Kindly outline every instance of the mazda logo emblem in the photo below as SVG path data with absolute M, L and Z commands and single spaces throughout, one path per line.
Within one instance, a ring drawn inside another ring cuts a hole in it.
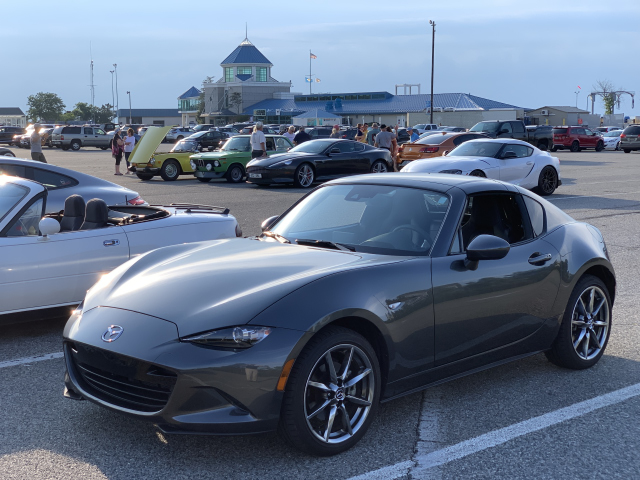
M 110 343 L 118 339 L 122 334 L 124 329 L 120 326 L 116 325 L 110 325 L 107 329 L 102 335 L 102 340 L 105 342 Z
M 345 396 L 344 390 L 341 388 L 339 388 L 336 392 L 335 396 L 338 401 L 340 401 L 344 400 Z

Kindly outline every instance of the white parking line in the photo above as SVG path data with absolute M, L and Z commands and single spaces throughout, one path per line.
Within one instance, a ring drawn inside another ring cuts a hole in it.
M 61 358 L 64 356 L 63 352 L 55 352 L 57 353 L 52 353 L 38 356 L 26 357 L 16 359 L 2 362 L 0 362 L 0 369 L 5 368 L 22 365 L 26 365 L 37 362 L 55 359 Z
M 406 461 L 355 477 L 349 480 L 363 480 L 369 478 L 389 480 L 397 479 L 410 473 L 413 478 L 421 478 L 428 470 L 505 443 L 509 441 L 520 437 L 586 414 L 599 409 L 616 404 L 640 395 L 640 382 L 628 387 L 559 409 L 555 411 L 514 424 L 430 453 L 416 456 L 414 462 Z M 415 467 L 410 466 L 415 462 Z
M 547 199 L 553 203 L 552 201 L 557 201 L 570 199 L 583 198 L 596 198 L 610 196 L 619 196 L 639 194 L 640 192 L 640 191 L 634 191 L 636 192 L 618 193 L 607 194 L 595 195 L 582 195 L 566 197 Z

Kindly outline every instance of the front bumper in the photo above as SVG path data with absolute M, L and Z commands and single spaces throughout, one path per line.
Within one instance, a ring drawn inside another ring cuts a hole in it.
M 209 171 L 203 170 L 205 171 L 196 170 L 193 175 L 197 178 L 209 178 L 216 179 L 225 177 L 226 171 L 214 171 L 216 170 Z
M 133 164 L 131 165 L 135 168 L 137 173 L 140 173 L 156 175 L 160 174 L 161 169 L 160 168 L 150 167 L 146 164 Z
M 293 183 L 294 181 L 295 170 L 288 171 L 281 169 L 272 169 L 264 167 L 252 166 L 247 168 L 246 172 L 247 176 L 247 183 L 260 184 L 266 185 L 276 183 Z M 255 175 L 260 175 L 260 177 L 256 177 Z
M 80 316 L 71 317 L 65 328 L 64 345 L 66 371 L 65 380 L 65 396 L 74 399 L 86 399 L 109 409 L 154 422 L 166 433 L 244 434 L 271 431 L 277 427 L 283 393 L 276 390 L 279 377 L 289 354 L 302 337 L 304 332 L 279 328 L 274 330 L 266 340 L 246 350 L 212 349 L 178 341 L 178 329 L 174 323 L 139 313 L 107 307 L 98 307 Z M 101 338 L 107 327 L 115 323 L 123 328 L 122 337 L 111 343 L 102 342 Z

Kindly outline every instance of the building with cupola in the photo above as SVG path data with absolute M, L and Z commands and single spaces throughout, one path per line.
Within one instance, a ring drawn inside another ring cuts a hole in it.
M 288 100 L 294 98 L 290 92 L 291 82 L 281 82 L 272 77 L 271 72 L 273 65 L 246 37 L 236 49 L 221 62 L 222 76 L 216 81 L 207 81 L 203 83 L 205 105 L 203 115 L 207 123 L 221 125 L 228 123 L 234 117 L 242 114 L 250 106 L 265 100 L 276 99 Z

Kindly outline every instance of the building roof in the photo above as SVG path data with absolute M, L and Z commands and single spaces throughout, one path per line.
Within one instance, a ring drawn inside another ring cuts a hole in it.
M 324 110 L 316 109 L 312 109 L 314 110 L 307 111 L 301 114 L 295 116 L 295 118 L 319 118 L 328 119 L 332 118 L 339 119 L 342 117 L 328 112 Z
M 362 92 L 356 93 L 319 94 L 311 95 L 297 95 L 292 99 L 267 99 L 250 106 L 245 109 L 244 113 L 251 115 L 254 109 L 265 109 L 269 111 L 278 109 L 294 113 L 309 111 L 315 109 L 321 109 L 341 115 L 356 114 L 374 114 L 420 112 L 425 111 L 430 101 L 430 94 L 406 95 L 393 95 L 387 92 Z M 443 93 L 434 95 L 434 108 L 453 108 L 457 110 L 487 110 L 499 108 L 504 109 L 516 109 L 520 107 L 464 93 Z M 339 96 L 340 101 L 336 101 Z
M 151 108 L 141 108 L 137 109 L 131 109 L 131 116 L 140 117 L 179 117 L 181 116 L 177 108 L 161 108 L 157 109 Z M 117 114 L 118 117 L 130 117 L 130 110 L 125 108 L 121 109 L 118 109 Z
M 245 64 L 261 64 L 272 65 L 270 61 L 247 39 L 244 40 L 220 65 Z
M 549 109 L 553 109 L 567 113 L 590 113 L 586 110 L 571 106 L 545 106 L 534 110 Z
M 200 97 L 199 96 L 201 92 L 199 89 L 194 86 L 193 85 L 192 87 L 178 97 L 178 99 L 184 99 L 196 97 Z
M 21 109 L 17 107 L 0 107 L 0 115 L 10 115 L 8 116 L 15 115 L 23 116 L 25 115 Z

